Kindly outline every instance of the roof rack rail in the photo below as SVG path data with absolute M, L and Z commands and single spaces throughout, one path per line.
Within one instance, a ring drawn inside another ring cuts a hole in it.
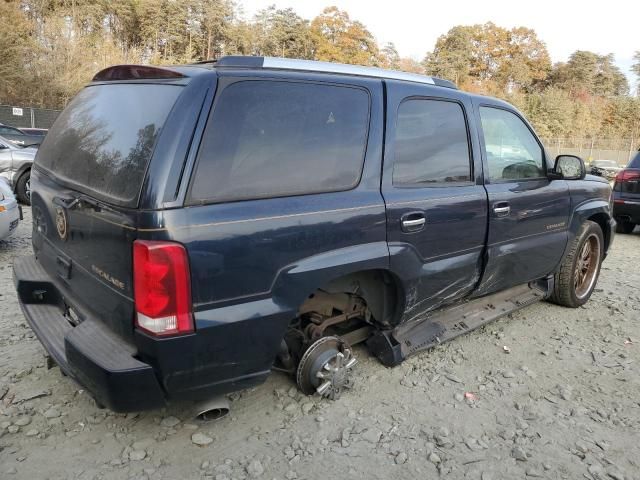
M 202 60 L 198 61 L 189 63 L 189 65 L 198 65 L 211 64 L 215 64 L 220 60 L 215 58 L 213 59 Z
M 226 67 L 257 68 L 332 73 L 408 81 L 417 83 L 428 84 L 450 88 L 457 89 L 456 85 L 451 81 L 434 77 L 406 72 L 378 68 L 318 61 L 270 57 L 246 56 L 223 56 L 215 62 L 215 67 Z

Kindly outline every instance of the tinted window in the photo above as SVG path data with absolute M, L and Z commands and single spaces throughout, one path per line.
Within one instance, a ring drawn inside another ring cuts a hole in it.
M 533 135 L 524 122 L 514 113 L 500 109 L 481 106 L 480 111 L 490 177 L 491 180 L 504 180 L 538 178 L 545 177 L 547 171 L 543 168 L 544 162 L 543 151 Z
M 77 185 L 79 190 L 84 190 L 106 200 L 129 206 L 135 206 L 143 181 L 144 174 L 158 135 L 172 107 L 181 91 L 181 87 L 168 85 L 119 85 L 89 86 L 79 93 L 59 116 L 42 143 L 36 161 L 39 166 L 51 172 L 58 178 Z
M 24 133 L 17 129 L 9 127 L 4 126 L 0 126 L 0 135 L 24 135 Z
M 462 107 L 458 103 L 446 101 L 416 99 L 403 102 L 400 106 L 398 112 L 395 142 L 396 150 L 393 174 L 393 185 L 412 185 L 451 182 L 466 182 L 471 180 L 471 167 L 466 124 Z
M 354 187 L 360 179 L 366 141 L 369 111 L 369 96 L 361 89 L 326 85 L 267 81 L 242 81 L 231 85 L 223 90 L 214 107 L 201 146 L 191 192 L 192 199 L 212 201 L 227 201 L 344 190 Z
M 29 129 L 25 128 L 20 130 L 27 135 L 44 136 L 45 136 L 47 132 L 46 130 L 34 129 Z
M 629 168 L 640 169 L 640 150 L 630 162 L 628 166 Z

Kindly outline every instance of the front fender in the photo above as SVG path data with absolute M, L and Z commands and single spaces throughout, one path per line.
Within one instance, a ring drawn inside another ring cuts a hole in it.
M 608 245 L 610 245 L 614 235 L 611 221 L 612 219 L 610 206 L 608 202 L 602 199 L 593 199 L 585 200 L 576 207 L 573 211 L 569 221 L 569 240 L 565 249 L 563 257 L 568 253 L 574 240 L 579 233 L 582 225 L 589 219 L 595 216 L 607 217 L 607 228 L 609 231 L 603 231 L 604 236 L 609 239 Z

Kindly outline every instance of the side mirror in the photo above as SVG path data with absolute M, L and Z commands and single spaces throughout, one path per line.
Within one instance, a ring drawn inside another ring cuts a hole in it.
M 554 168 L 553 168 L 552 172 L 551 178 L 570 180 L 580 180 L 585 178 L 586 173 L 586 167 L 584 162 L 580 157 L 572 155 L 560 155 L 556 157 Z

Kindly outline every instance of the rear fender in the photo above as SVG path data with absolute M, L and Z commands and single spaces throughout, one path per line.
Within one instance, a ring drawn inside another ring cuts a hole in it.
M 369 270 L 389 270 L 389 253 L 386 241 L 382 241 L 347 247 L 326 252 L 303 259 L 283 269 L 276 278 L 272 291 L 273 298 L 276 303 L 286 305 L 291 309 L 295 311 L 312 292 L 338 278 L 358 272 Z
M 298 314 L 299 307 L 308 296 L 319 288 L 329 284 L 333 280 L 357 272 L 369 270 L 387 270 L 389 265 L 387 242 L 382 241 L 347 247 L 329 251 L 300 260 L 282 269 L 278 274 L 267 297 L 216 308 L 194 311 L 197 335 L 187 336 L 167 342 L 148 342 L 140 348 L 147 351 L 149 358 L 162 359 L 182 358 L 180 352 L 185 350 L 199 352 L 198 358 L 188 357 L 189 365 L 180 367 L 180 371 L 189 372 L 193 369 L 197 370 L 197 376 L 210 382 L 214 379 L 222 380 L 257 373 L 264 377 L 271 367 L 280 347 L 281 341 L 290 323 Z M 194 375 L 178 373 L 162 380 L 170 391 L 182 391 L 197 383 L 193 381 Z M 153 350 L 165 345 L 172 347 L 182 342 L 181 349 L 174 349 L 172 355 L 162 355 Z M 178 368 L 174 365 L 159 365 L 161 371 L 173 372 Z
M 21 162 L 21 164 L 16 165 L 15 161 L 14 163 L 14 167 L 16 171 L 13 178 L 14 180 L 13 185 L 14 183 L 14 189 L 15 187 L 18 179 L 26 172 L 31 169 L 33 164 L 32 161 L 27 161 L 29 162 L 24 161 L 26 162 Z

